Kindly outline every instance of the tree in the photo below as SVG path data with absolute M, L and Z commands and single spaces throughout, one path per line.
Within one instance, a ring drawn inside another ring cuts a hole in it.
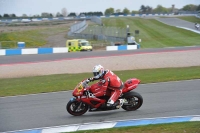
M 185 5 L 182 9 L 184 11 L 196 11 L 197 7 L 196 5 L 190 4 L 189 5 Z
M 22 17 L 29 17 L 25 14 L 22 14 Z
M 15 14 L 11 14 L 10 17 L 16 17 L 16 15 Z
M 33 15 L 33 17 L 37 17 L 37 18 L 41 16 L 37 14 L 35 15 Z
M 68 16 L 69 17 L 76 17 L 77 16 L 75 12 L 71 12 Z
M 41 15 L 41 17 L 46 17 L 46 18 L 50 17 L 50 13 L 43 12 Z
M 105 10 L 105 15 L 110 15 L 114 13 L 114 8 L 109 8 Z
M 2 17 L 0 14 L 0 19 Z
M 152 7 L 148 6 L 141 5 L 139 12 L 142 13 L 152 13 L 153 9 Z
M 101 12 L 95 12 L 95 15 L 98 16 L 103 16 L 103 13 Z
M 134 14 L 138 14 L 140 12 L 138 11 L 133 10 L 131 13 Z
M 157 7 L 152 11 L 155 13 L 168 13 L 169 11 L 169 10 L 161 5 L 157 5 Z
M 124 14 L 130 14 L 130 10 L 126 8 L 124 8 L 123 11 Z
M 118 9 L 114 12 L 119 13 L 122 11 L 119 9 Z
M 152 13 L 153 9 L 152 7 L 148 6 L 146 6 L 146 13 Z
M 139 12 L 142 13 L 146 13 L 146 7 L 143 5 L 141 5 Z
M 63 16 L 59 11 L 56 15 L 56 17 L 63 17 Z
M 65 17 L 67 16 L 67 12 L 66 8 L 64 8 L 61 10 L 61 14 Z
M 198 5 L 196 11 L 200 11 L 200 5 Z
M 11 17 L 7 14 L 4 14 L 3 17 Z

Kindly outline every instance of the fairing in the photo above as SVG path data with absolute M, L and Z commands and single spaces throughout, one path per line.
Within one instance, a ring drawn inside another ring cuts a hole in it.
M 83 82 L 80 82 L 75 88 L 72 94 L 73 94 L 73 96 L 77 97 L 78 96 L 82 96 L 84 91 L 84 89 Z
M 131 78 L 133 79 L 129 79 L 124 83 L 124 87 L 122 93 L 124 93 L 132 90 L 136 88 L 140 82 L 140 80 L 135 78 Z

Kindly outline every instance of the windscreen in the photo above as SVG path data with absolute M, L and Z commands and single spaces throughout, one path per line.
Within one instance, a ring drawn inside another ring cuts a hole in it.
M 81 45 L 84 46 L 90 46 L 89 42 L 81 42 Z
M 76 88 L 78 91 L 79 92 L 84 88 L 82 82 L 80 82 L 76 87 Z

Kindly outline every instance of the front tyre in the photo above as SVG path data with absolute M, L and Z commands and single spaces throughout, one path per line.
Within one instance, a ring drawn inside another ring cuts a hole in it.
M 133 111 L 138 109 L 142 106 L 143 102 L 143 98 L 142 97 L 139 93 L 135 92 L 130 92 L 126 93 L 123 97 L 125 100 L 126 98 L 126 103 L 123 104 L 122 108 L 125 110 L 129 111 Z
M 81 102 L 74 100 L 73 101 L 69 101 L 66 107 L 67 110 L 69 114 L 76 116 L 78 116 L 82 115 L 87 112 L 88 108 L 89 108 L 88 105 L 82 102 Z

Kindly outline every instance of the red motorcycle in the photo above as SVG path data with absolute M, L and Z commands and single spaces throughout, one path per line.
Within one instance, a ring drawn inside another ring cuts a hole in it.
M 118 109 L 121 107 L 125 110 L 129 111 L 133 111 L 138 109 L 139 108 L 140 108 L 143 103 L 143 99 L 141 95 L 138 93 L 131 90 L 133 90 L 137 87 L 140 82 L 140 80 L 135 78 L 131 78 L 133 79 L 128 79 L 124 84 L 124 88 L 122 89 L 122 93 L 119 98 L 118 101 L 121 100 L 123 101 L 121 105 L 117 104 L 114 106 L 110 107 L 107 106 L 107 102 L 111 95 L 111 91 L 113 90 L 107 89 L 105 90 L 101 89 L 103 83 L 100 81 L 90 86 L 88 85 L 86 80 L 81 81 L 75 88 L 72 94 L 73 94 L 74 98 L 71 98 L 66 107 L 67 111 L 72 115 L 77 116 L 83 115 L 85 113 L 89 110 L 90 112 L 99 111 L 106 111 L 111 110 Z M 100 93 L 104 94 L 100 97 L 96 97 L 92 94 L 98 92 L 101 91 Z

